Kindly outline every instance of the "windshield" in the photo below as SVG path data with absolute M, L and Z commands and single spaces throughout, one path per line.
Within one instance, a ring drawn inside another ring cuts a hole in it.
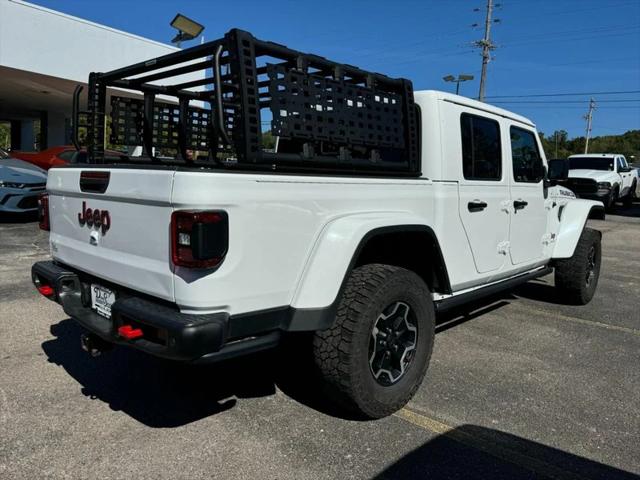
M 596 170 L 613 171 L 614 169 L 613 158 L 593 157 L 580 157 L 578 158 L 570 158 L 570 169 L 589 169 Z

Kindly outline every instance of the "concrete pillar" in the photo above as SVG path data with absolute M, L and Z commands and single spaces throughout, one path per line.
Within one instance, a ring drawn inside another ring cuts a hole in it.
M 19 150 L 21 146 L 21 126 L 19 121 L 10 121 L 11 129 L 11 133 L 10 146 L 12 150 Z
M 22 120 L 20 123 L 20 141 L 19 150 L 28 151 L 33 151 L 35 143 L 34 120 Z
M 38 150 L 43 150 L 48 148 L 48 112 L 43 110 L 40 114 L 40 124 L 38 144 Z
M 66 119 L 64 113 L 54 112 L 48 112 L 47 142 L 49 147 L 64 145 L 68 143 L 67 139 L 65 123 Z

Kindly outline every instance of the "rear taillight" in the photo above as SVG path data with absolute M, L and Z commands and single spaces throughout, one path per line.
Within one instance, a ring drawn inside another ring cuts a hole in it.
M 174 265 L 191 268 L 212 268 L 218 266 L 223 260 L 228 248 L 228 217 L 226 212 L 220 211 L 176 211 L 172 213 L 171 228 L 172 258 Z
M 50 229 L 49 212 L 49 202 L 47 193 L 39 194 L 38 203 L 38 213 L 39 225 L 40 229 L 47 231 L 51 230 Z

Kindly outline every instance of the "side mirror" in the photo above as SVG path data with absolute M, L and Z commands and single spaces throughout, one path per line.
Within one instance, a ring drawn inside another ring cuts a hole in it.
M 568 180 L 569 168 L 569 161 L 566 159 L 553 159 L 548 161 L 548 170 L 547 179 L 550 183 L 550 184 L 554 185 L 560 181 Z

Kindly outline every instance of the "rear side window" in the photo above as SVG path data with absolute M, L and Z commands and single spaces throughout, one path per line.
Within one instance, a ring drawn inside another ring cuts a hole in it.
M 484 180 L 497 181 L 501 180 L 502 168 L 500 129 L 498 122 L 487 118 L 466 113 L 461 115 L 462 157 L 464 178 L 468 180 Z
M 530 183 L 537 183 L 541 181 L 544 175 L 543 163 L 538 148 L 534 132 L 516 127 L 511 127 L 510 131 L 513 171 L 514 178 L 515 182 Z
M 72 158 L 76 152 L 75 150 L 65 150 L 57 155 L 58 158 L 68 162 L 70 162 Z

